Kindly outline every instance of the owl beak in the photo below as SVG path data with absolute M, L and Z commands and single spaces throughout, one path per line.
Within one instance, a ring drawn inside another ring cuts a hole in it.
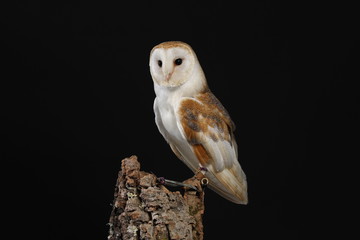
M 169 80 L 171 77 L 173 72 L 166 74 L 166 81 L 170 81 Z
M 173 73 L 173 69 L 170 69 L 164 68 L 163 74 L 164 74 L 166 82 L 167 81 L 169 81 Z

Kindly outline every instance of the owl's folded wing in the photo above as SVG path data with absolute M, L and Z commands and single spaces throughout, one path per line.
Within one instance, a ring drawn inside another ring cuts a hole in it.
M 246 177 L 237 159 L 237 146 L 234 138 L 233 131 L 235 127 L 228 114 L 221 104 L 211 92 L 206 92 L 199 95 L 195 98 L 184 98 L 181 102 L 178 109 L 178 126 L 192 151 L 195 155 L 200 164 L 208 169 L 206 175 L 210 181 L 210 187 L 215 191 L 227 199 L 236 203 L 247 204 L 247 186 Z M 192 158 L 192 156 L 181 156 L 184 158 Z

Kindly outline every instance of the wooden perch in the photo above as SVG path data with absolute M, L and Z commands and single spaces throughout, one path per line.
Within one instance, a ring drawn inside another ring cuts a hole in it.
M 109 223 L 110 227 L 108 239 L 113 240 L 129 240 L 144 239 L 148 240 L 157 239 L 172 239 L 203 240 L 203 230 L 202 217 L 204 213 L 204 194 L 201 181 L 204 177 L 200 172 L 193 177 L 183 182 L 194 186 L 199 190 L 185 189 L 183 195 L 178 191 L 172 192 L 158 182 L 156 175 L 140 171 L 140 164 L 135 155 L 122 160 L 122 168 L 119 173 L 115 189 L 113 207 L 111 214 Z

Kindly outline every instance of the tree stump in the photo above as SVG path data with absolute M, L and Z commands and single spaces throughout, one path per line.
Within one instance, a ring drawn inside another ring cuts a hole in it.
M 203 230 L 202 217 L 204 213 L 204 195 L 203 188 L 201 181 L 205 176 L 200 172 L 183 183 L 194 185 L 198 190 L 184 188 L 183 194 L 178 191 L 171 191 L 157 181 L 157 177 L 153 174 L 140 171 L 140 164 L 135 155 L 122 160 L 121 170 L 118 175 L 114 196 L 113 208 L 110 216 L 109 225 L 110 226 L 108 239 L 113 240 L 131 240 L 144 239 L 148 240 L 157 239 L 172 239 L 203 240 Z

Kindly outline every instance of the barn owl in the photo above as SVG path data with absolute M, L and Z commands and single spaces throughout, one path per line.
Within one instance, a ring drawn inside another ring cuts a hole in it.
M 175 155 L 181 160 L 194 172 L 204 169 L 203 174 L 209 179 L 209 188 L 228 200 L 238 204 L 247 204 L 248 200 L 247 193 L 247 184 L 246 177 L 237 159 L 237 145 L 233 133 L 235 126 L 227 111 L 209 89 L 204 73 L 193 49 L 184 42 L 173 41 L 160 43 L 151 50 L 149 63 L 150 71 L 154 84 L 154 89 L 156 96 L 154 103 L 155 122 L 160 132 L 170 146 Z

